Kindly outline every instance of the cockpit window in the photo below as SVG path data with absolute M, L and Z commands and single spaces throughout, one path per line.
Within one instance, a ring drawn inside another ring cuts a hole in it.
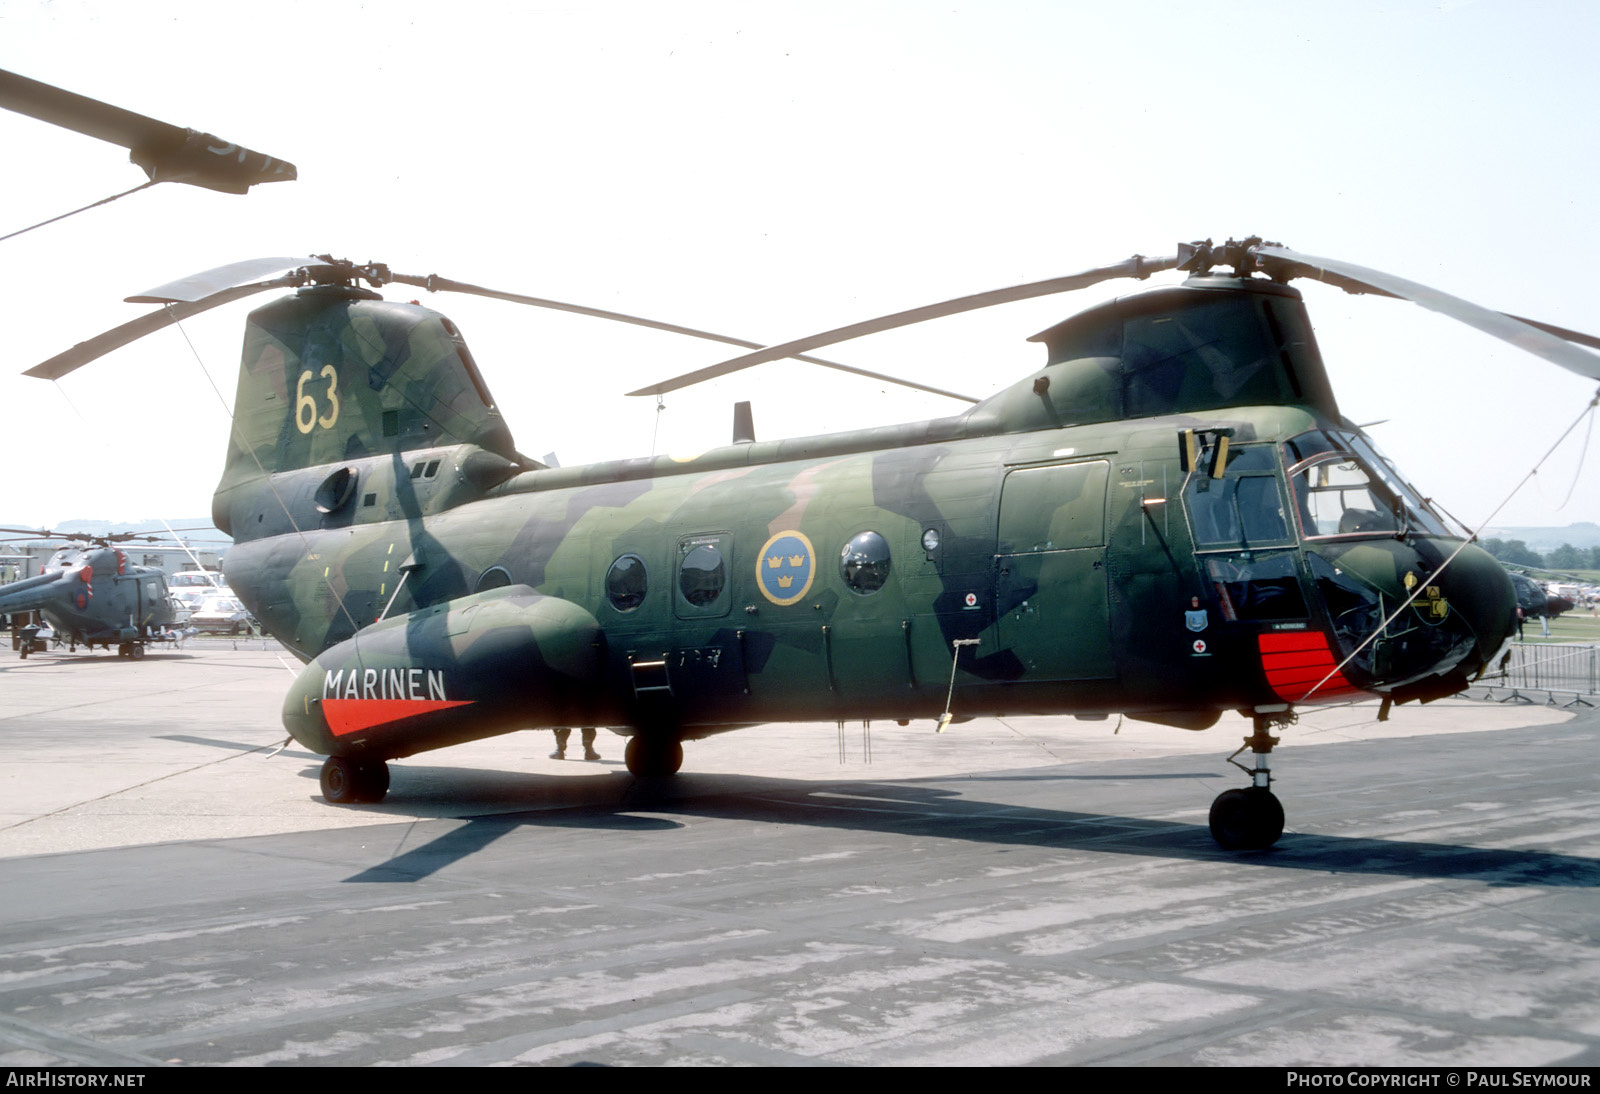
M 1352 448 L 1394 496 L 1404 502 L 1406 519 L 1413 525 L 1432 535 L 1450 535 L 1443 520 L 1434 512 L 1426 499 L 1400 475 L 1394 464 L 1365 435 L 1355 434 L 1347 437 Z
M 1387 498 L 1373 492 L 1371 480 L 1365 470 L 1355 459 L 1334 457 L 1313 463 L 1297 472 L 1294 481 L 1302 525 L 1308 538 L 1354 534 L 1393 533 L 1399 530 L 1398 519 Z
M 1250 445 L 1231 450 L 1222 479 L 1214 479 L 1200 469 L 1190 475 L 1183 490 L 1196 550 L 1255 548 L 1293 543 L 1278 482 L 1278 465 L 1271 445 Z
M 1285 443 L 1285 452 L 1294 462 L 1289 469 L 1301 530 L 1307 538 L 1367 535 L 1400 535 L 1412 530 L 1431 535 L 1449 535 L 1443 524 L 1365 437 L 1355 434 L 1314 431 Z
M 1281 343 L 1277 310 L 1285 305 L 1265 296 L 1255 298 L 1244 312 L 1238 299 L 1226 298 L 1194 303 L 1179 310 L 1131 317 L 1125 322 L 1121 357 L 1125 383 L 1124 408 L 1127 418 L 1233 406 L 1302 401 L 1289 348 Z
M 1286 463 L 1293 467 L 1315 456 L 1327 453 L 1338 453 L 1346 450 L 1345 446 L 1328 434 L 1320 430 L 1315 430 L 1300 435 L 1285 442 Z

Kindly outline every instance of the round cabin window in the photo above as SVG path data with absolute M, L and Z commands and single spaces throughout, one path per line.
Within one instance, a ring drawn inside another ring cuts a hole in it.
M 888 578 L 891 564 L 889 546 L 883 536 L 873 531 L 866 531 L 856 535 L 841 550 L 840 572 L 844 583 L 855 592 L 864 595 L 881 590 Z
M 618 557 L 612 564 L 605 578 L 606 595 L 611 605 L 619 611 L 625 612 L 635 609 L 644 601 L 648 588 L 648 574 L 645 564 L 637 555 L 628 554 Z
M 690 549 L 685 555 L 680 566 L 679 582 L 681 594 L 688 603 L 698 606 L 709 605 L 718 598 L 725 585 L 725 567 L 722 554 L 716 547 L 708 544 L 701 544 Z

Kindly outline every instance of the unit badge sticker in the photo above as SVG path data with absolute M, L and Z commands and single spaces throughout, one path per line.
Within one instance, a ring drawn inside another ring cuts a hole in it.
M 796 603 L 808 593 L 815 576 L 816 566 L 814 549 L 807 537 L 798 531 L 784 531 L 771 536 L 758 555 L 756 569 L 757 584 L 764 597 L 774 604 L 784 606 Z

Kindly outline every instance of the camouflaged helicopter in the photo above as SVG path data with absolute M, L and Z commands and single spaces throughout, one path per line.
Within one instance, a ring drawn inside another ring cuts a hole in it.
M 73 652 L 81 645 L 88 649 L 116 647 L 121 658 L 143 659 L 148 645 L 177 642 L 176 616 L 162 570 L 130 564 L 120 544 L 135 540 L 156 542 L 156 537 L 127 533 L 98 535 L 0 528 L 0 534 L 18 534 L 31 539 L 65 539 L 79 541 L 56 551 L 35 576 L 0 586 L 0 616 L 39 612 L 54 631 L 58 643 L 64 640 Z M 19 627 L 17 647 L 22 659 L 45 648 L 36 628 Z
M 1270 787 L 1273 732 L 1304 705 L 1376 695 L 1387 705 L 1456 694 L 1497 657 L 1514 627 L 1514 594 L 1501 566 L 1451 528 L 1338 407 L 1293 277 L 1305 275 L 1435 308 L 1587 376 L 1600 378 L 1594 338 L 1490 311 L 1405 280 L 1252 240 L 1182 245 L 1175 257 L 1145 258 L 912 310 L 745 355 L 634 394 L 657 393 L 768 360 L 800 356 L 837 341 L 961 311 L 1180 268 L 1189 279 L 1102 303 L 1034 336 L 1048 352 L 1034 372 L 953 417 L 826 436 L 734 443 L 686 461 L 650 457 L 558 469 L 521 456 L 458 329 L 442 314 L 371 291 L 388 283 L 457 291 L 611 318 L 754 348 L 760 344 L 650 320 L 323 258 L 243 262 L 129 298 L 168 305 L 29 371 L 52 378 L 174 319 L 272 287 L 297 290 L 248 316 L 227 466 L 214 498 L 213 520 L 236 539 L 224 566 L 232 587 L 272 634 L 307 663 L 282 712 L 293 738 L 325 756 L 321 788 L 330 802 L 381 801 L 388 788 L 387 760 L 516 729 L 607 724 L 628 735 L 627 768 L 640 777 L 675 773 L 685 741 L 762 722 L 1111 713 L 1198 730 L 1232 710 L 1252 718 L 1250 787 L 1225 791 L 1211 806 L 1211 832 L 1226 848 L 1265 848 L 1281 835 L 1285 815 Z

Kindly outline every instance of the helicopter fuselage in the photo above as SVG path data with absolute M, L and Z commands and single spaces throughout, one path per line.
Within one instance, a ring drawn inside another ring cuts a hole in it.
M 1489 557 L 1469 546 L 1437 580 L 1433 575 L 1459 542 L 1395 516 L 1385 468 L 1365 466 L 1342 432 L 1303 409 L 1274 406 L 1092 425 L 991 436 L 927 438 L 930 423 L 828 437 L 728 446 L 682 462 L 667 458 L 520 473 L 470 502 L 473 446 L 451 446 L 345 463 L 356 485 L 335 513 L 300 513 L 301 530 L 244 541 L 226 559 L 230 583 L 266 626 L 311 663 L 286 701 L 284 718 L 301 743 L 327 754 L 388 758 L 518 728 L 598 723 L 689 738 L 765 721 L 1110 712 L 1202 729 L 1226 709 L 1273 709 L 1370 693 L 1427 698 L 1455 691 L 1499 649 L 1507 624 L 1478 606 L 1505 579 Z M 265 526 L 273 498 L 314 499 L 327 467 L 282 473 L 253 522 Z M 1180 441 L 1194 428 L 1230 435 L 1224 460 L 1184 469 Z M 1419 586 L 1422 594 L 1386 626 L 1381 620 Z M 1327 487 L 1324 466 L 1352 481 Z
M 1514 607 L 1505 574 L 1484 552 L 1464 546 L 1337 408 L 1298 292 L 1266 279 L 1207 277 L 1098 305 L 1036 336 L 1050 351 L 1043 368 L 954 417 L 825 436 L 727 445 L 685 460 L 665 456 L 556 469 L 520 457 L 459 332 L 443 315 L 344 285 L 317 285 L 256 310 L 247 325 L 233 440 L 212 517 L 237 540 L 224 565 L 232 587 L 271 632 L 309 662 L 284 703 L 285 725 L 307 747 L 362 764 L 521 728 L 605 724 L 659 743 L 767 721 L 1045 713 L 1124 714 L 1200 729 L 1229 709 L 1265 714 L 1366 692 L 1404 701 L 1457 693 L 1509 635 Z

